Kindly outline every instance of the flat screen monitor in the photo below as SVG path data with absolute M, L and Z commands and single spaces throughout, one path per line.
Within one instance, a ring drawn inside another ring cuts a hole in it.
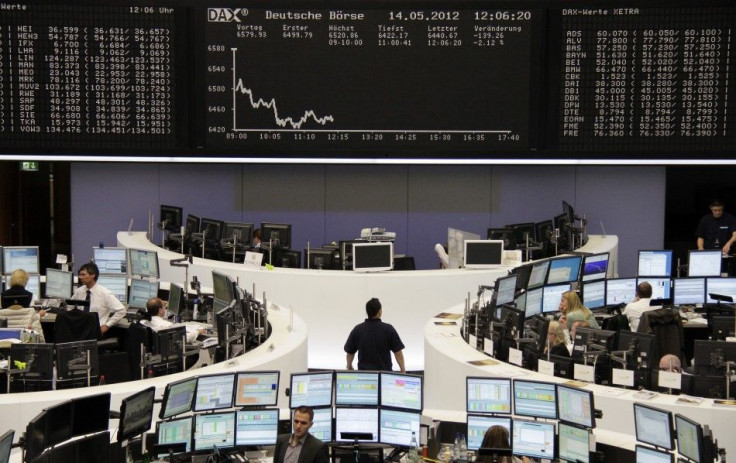
M 116 247 L 112 248 L 104 247 L 105 248 L 93 247 L 93 259 L 99 270 L 100 274 L 113 273 L 115 274 L 128 272 L 128 255 L 127 248 L 120 248 Z
M 44 435 L 44 445 L 46 448 L 54 446 L 68 440 L 73 436 L 72 431 L 73 424 L 72 423 L 73 405 L 71 401 L 65 401 L 46 409 L 46 425 Z
M 240 407 L 261 407 L 276 406 L 278 401 L 280 371 L 249 371 L 247 372 L 238 372 L 236 376 L 235 401 L 235 406 Z
M 219 242 L 223 236 L 223 232 L 225 225 L 223 221 L 205 218 L 202 218 L 200 222 L 200 233 L 204 233 L 204 238 L 208 241 L 212 241 Z
M 240 410 L 236 412 L 235 446 L 258 446 L 275 445 L 278 433 L 279 409 L 259 409 L 257 410 Z
M 672 275 L 672 264 L 673 254 L 672 250 L 640 250 L 638 253 L 638 269 L 637 276 L 642 277 L 662 276 L 671 277 Z
M 194 233 L 199 233 L 200 227 L 200 217 L 190 214 L 188 214 L 186 219 L 185 228 L 185 234 L 188 238 Z
M 663 449 L 674 450 L 674 440 L 672 414 L 671 412 L 638 403 L 634 403 L 635 432 L 637 440 Z
M 546 284 L 566 283 L 570 283 L 578 281 L 580 274 L 580 269 L 582 260 L 582 256 L 571 256 L 567 257 L 562 257 L 551 259 Z
M 671 292 L 671 279 L 668 277 L 638 277 L 637 280 L 637 285 L 643 282 L 647 282 L 651 285 L 652 289 L 652 299 L 669 299 L 672 297 Z
M 21 269 L 30 274 L 40 274 L 39 257 L 39 250 L 38 246 L 6 246 L 2 248 L 3 254 L 4 275 L 10 275 L 15 269 Z
M 532 264 L 525 264 L 527 265 L 522 265 L 511 270 L 512 273 L 517 275 L 517 291 L 522 290 L 527 288 L 528 283 L 533 266 Z
M 292 227 L 290 224 L 276 223 L 262 222 L 261 225 L 262 239 L 264 243 L 272 242 L 274 246 L 279 246 L 287 249 L 291 248 L 291 241 Z
M 688 267 L 688 276 L 693 277 L 717 277 L 721 276 L 722 254 L 722 250 L 689 250 Z
M 31 372 L 36 374 L 36 378 L 45 381 L 51 381 L 53 377 L 54 350 L 54 344 L 40 343 L 13 343 L 10 347 L 10 356 L 12 360 L 27 363 L 26 368 Z M 13 336 L 19 332 L 12 329 L 5 329 L 7 333 L 12 333 Z
M 605 279 L 607 274 L 609 259 L 609 253 L 603 253 L 599 254 L 596 254 L 584 256 L 582 267 L 582 281 L 584 282 Z
M 128 251 L 129 261 L 131 269 L 130 274 L 137 276 L 155 278 L 159 278 L 159 272 L 157 252 L 152 250 L 147 250 L 129 249 Z
M 464 255 L 465 247 L 464 242 L 467 240 L 480 240 L 480 235 L 466 231 L 452 228 L 448 228 L 447 244 L 449 263 L 449 268 L 454 269 L 461 268 L 464 262 Z
M 512 274 L 508 276 L 497 279 L 496 301 L 494 302 L 498 305 L 514 303 L 517 275 Z
M 471 269 L 476 268 L 481 269 L 501 265 L 503 257 L 504 245 L 503 240 L 466 240 L 464 243 L 464 267 Z
M 736 336 L 736 325 L 734 316 L 713 316 L 709 322 L 709 327 L 712 339 L 717 340 L 726 341 L 727 338 Z
M 524 337 L 530 339 L 535 339 L 536 342 L 528 344 L 529 348 L 525 350 L 531 350 L 537 353 L 543 352 L 548 340 L 547 336 L 550 320 L 542 315 L 537 315 L 532 317 L 527 318 L 524 323 Z
M 729 361 L 736 361 L 736 343 L 711 340 L 696 339 L 694 342 L 694 358 L 693 362 L 698 375 L 716 375 L 721 376 L 722 383 L 724 382 L 725 366 L 722 362 Z
M 237 240 L 237 243 L 241 243 L 245 246 L 250 246 L 252 243 L 252 236 L 254 227 L 252 223 L 246 223 L 226 222 L 222 238 L 224 240 L 232 241 Z
M 540 418 L 557 419 L 556 397 L 555 384 L 551 383 L 522 380 L 513 380 L 514 407 L 514 415 L 526 416 Z
M 617 337 L 617 345 L 616 350 L 621 351 L 628 351 L 627 360 L 628 364 L 626 369 L 634 369 L 638 367 L 646 369 L 658 368 L 659 356 L 657 352 L 657 347 L 656 336 L 653 334 L 633 332 L 626 330 L 619 330 Z
M 520 223 L 507 225 L 506 228 L 512 229 L 512 235 L 518 249 L 522 249 L 526 246 L 527 238 L 530 244 L 537 242 L 536 231 L 536 227 L 534 223 Z
M 487 239 L 492 240 L 502 240 L 504 243 L 504 250 L 511 250 L 516 249 L 516 243 L 513 236 L 513 229 L 506 227 L 502 228 L 487 228 Z
M 539 288 L 531 289 L 526 292 L 525 307 L 525 316 L 530 317 L 542 313 L 543 309 L 543 302 L 544 288 L 540 286 Z
M 380 400 L 382 406 L 412 410 L 421 411 L 423 404 L 423 376 L 396 373 L 382 372 L 381 375 Z
M 340 442 L 379 442 L 379 413 L 377 408 L 335 407 L 335 441 Z
M 185 452 L 190 452 L 192 448 L 192 415 L 187 417 L 166 421 L 161 421 L 157 422 L 157 445 L 185 444 Z
M 581 463 L 590 463 L 590 433 L 588 429 L 582 427 L 570 425 L 561 421 L 558 425 L 558 453 L 559 459 L 566 462 Z
M 313 408 L 314 415 L 313 424 L 309 431 L 310 434 L 324 442 L 329 442 L 333 441 L 333 422 L 332 407 L 322 407 L 320 408 Z M 296 410 L 292 410 L 292 433 L 293 431 L 293 416 Z
M 307 250 L 305 247 L 304 252 L 305 260 L 304 264 L 305 268 L 322 270 L 320 269 L 334 269 L 333 258 L 334 250 L 330 249 L 311 249 Z
M 544 285 L 546 281 L 548 271 L 550 264 L 550 260 L 534 263 L 532 268 L 527 285 L 527 289 L 532 289 Z
M 222 413 L 199 414 L 194 416 L 194 439 L 193 450 L 198 451 L 207 450 L 212 451 L 216 446 L 218 449 L 227 448 L 235 447 L 235 428 L 236 416 L 235 412 L 220 412 Z
M 337 371 L 335 374 L 335 405 L 339 406 L 346 405 L 369 406 L 377 406 L 379 403 L 379 372 L 375 371 Z
M 185 303 L 186 299 L 183 288 L 179 284 L 171 283 L 169 287 L 169 296 L 167 310 L 173 314 L 178 316 L 182 311 L 185 307 Z
M 509 436 L 511 433 L 511 417 L 501 417 L 489 415 L 471 414 L 467 414 L 466 423 L 467 421 L 467 442 L 468 450 L 476 451 L 481 447 L 486 431 L 493 426 L 501 426 L 505 428 L 509 431 Z
M 29 278 L 27 283 L 25 289 L 33 294 L 33 301 L 38 301 L 41 299 L 40 282 L 40 274 L 28 274 Z M 10 281 L 6 281 L 6 288 L 9 282 Z
M 291 375 L 290 388 L 290 408 L 296 408 L 303 405 L 314 407 L 324 407 L 332 405 L 333 389 L 333 372 L 312 372 L 308 373 L 294 373 Z
M 283 268 L 301 268 L 301 252 L 294 250 L 281 250 L 280 255 L 280 262 L 274 262 L 274 264 Z
M 475 377 L 466 377 L 466 409 L 468 413 L 478 413 L 511 414 L 511 380 L 507 378 Z
M 194 410 L 196 412 L 229 408 L 233 407 L 233 398 L 235 375 L 234 373 L 225 373 L 198 377 L 198 379 L 195 393 Z
M 589 428 L 595 428 L 595 411 L 593 397 L 593 392 L 589 390 L 585 390 L 561 384 L 557 384 L 557 400 L 558 420 L 574 424 Z
M 732 297 L 735 302 L 736 300 L 736 277 L 724 277 L 722 278 L 710 277 L 706 279 L 706 293 L 707 297 L 706 302 L 709 303 L 716 304 L 718 301 L 709 295 L 713 294 Z
M 517 334 L 521 336 L 523 332 L 524 322 L 525 316 L 524 312 L 507 305 L 493 307 L 492 316 L 494 321 L 498 322 L 499 326 L 503 331 L 505 336 L 512 338 Z
M 526 306 L 527 294 L 528 293 L 525 292 L 518 294 L 514 299 L 513 303 L 516 308 L 526 314 Z M 538 308 L 541 311 L 540 305 Z M 539 302 L 541 303 L 541 298 Z M 541 292 L 541 287 L 540 290 Z M 534 291 L 536 290 L 531 290 Z M 524 315 L 527 316 L 529 315 Z
M 553 460 L 555 453 L 555 424 L 551 423 L 534 421 L 529 421 L 514 419 L 512 422 L 511 444 L 514 455 L 525 456 Z
M 48 268 L 46 270 L 45 298 L 71 299 L 73 291 L 73 272 L 69 271 L 64 271 L 56 269 Z
M 128 303 L 128 280 L 126 274 L 100 274 L 98 277 L 97 283 L 109 290 L 121 303 Z
M 674 292 L 673 302 L 677 305 L 695 305 L 705 303 L 706 293 L 706 279 L 702 277 L 696 277 L 694 278 L 676 278 L 673 280 Z
M 570 379 L 574 379 L 574 361 L 572 357 L 568 356 L 562 356 L 553 354 L 549 356 L 549 361 L 554 364 L 554 376 L 559 377 Z
M 538 242 L 543 243 L 550 243 L 554 235 L 554 227 L 553 220 L 549 219 L 535 224 L 535 231 L 536 237 Z
M 571 283 L 567 283 L 563 284 L 549 285 L 543 287 L 543 300 L 542 313 L 553 313 L 558 311 L 562 295 L 566 292 L 571 290 Z
M 137 279 L 133 278 L 130 282 L 130 289 L 128 303 L 131 308 L 140 308 L 145 309 L 147 301 L 152 298 L 158 296 L 159 286 L 159 281 L 152 281 Z
M 602 351 L 609 352 L 613 351 L 616 345 L 618 331 L 594 329 L 587 327 L 579 327 L 575 332 L 575 336 L 573 340 L 573 357 L 580 358 L 584 352 L 598 352 Z
M 636 445 L 635 450 L 635 459 L 636 463 L 674 463 L 674 455 L 671 453 L 658 450 L 648 447 L 640 445 Z
M 159 418 L 166 419 L 184 413 L 191 411 L 195 394 L 197 383 L 197 377 L 167 384 L 165 389 L 159 414 Z
M 395 447 L 406 448 L 410 447 L 411 443 L 412 433 L 418 442 L 420 438 L 420 413 L 402 410 L 397 410 L 381 408 L 379 412 L 379 420 L 380 426 L 379 433 L 381 442 Z
M 183 211 L 181 207 L 166 205 L 160 205 L 160 222 L 163 228 L 169 231 L 178 233 L 180 231 L 183 221 Z
M 704 452 L 705 444 L 703 434 L 703 429 L 701 425 L 680 414 L 675 414 L 675 423 L 678 453 L 683 456 L 696 463 L 705 463 Z
M 14 435 L 14 430 L 9 430 L 0 436 L 0 463 L 9 463 L 10 459 L 10 455 L 12 447 Z
M 586 281 L 582 283 L 582 301 L 583 305 L 590 309 L 600 308 L 606 305 L 606 280 L 598 280 L 596 281 Z
M 610 279 L 606 280 L 606 305 L 628 304 L 636 297 L 636 278 L 620 278 L 618 279 Z
M 355 242 L 352 246 L 353 270 L 359 272 L 374 272 L 391 270 L 393 267 L 393 259 L 394 251 L 392 242 Z
M 45 441 L 47 414 L 45 410 L 40 413 L 33 418 L 32 418 L 26 426 L 25 433 L 25 453 L 27 461 L 35 461 L 33 460 L 45 450 Z
M 225 274 L 216 271 L 212 271 L 213 289 L 215 299 L 228 304 L 235 298 L 234 289 L 231 279 Z
M 128 397 L 123 399 L 120 411 L 120 419 L 117 438 L 119 442 L 130 439 L 147 431 L 151 428 L 155 393 L 156 388 L 152 386 Z

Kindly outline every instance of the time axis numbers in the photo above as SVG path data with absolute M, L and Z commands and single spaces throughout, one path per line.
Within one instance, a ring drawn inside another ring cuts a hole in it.
M 258 142 L 263 143 L 289 141 L 302 143 L 321 142 L 340 143 L 344 142 L 381 143 L 424 143 L 428 142 L 440 144 L 447 143 L 484 143 L 491 142 L 514 143 L 520 141 L 520 136 L 512 132 L 479 132 L 467 131 L 452 132 L 376 131 L 317 131 L 301 130 L 297 131 L 241 130 L 233 131 L 221 126 L 208 128 L 209 133 L 222 135 L 225 140 Z

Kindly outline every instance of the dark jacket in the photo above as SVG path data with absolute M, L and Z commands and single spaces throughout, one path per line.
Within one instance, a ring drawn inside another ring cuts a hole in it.
M 326 444 L 308 433 L 299 456 L 298 463 L 328 463 L 329 459 L 328 448 Z M 273 463 L 283 463 L 288 445 L 292 434 L 283 434 L 278 436 L 273 455 Z
M 683 361 L 685 360 L 684 349 L 684 336 L 682 323 L 679 313 L 665 308 L 645 312 L 642 316 L 638 329 L 639 333 L 655 334 L 657 341 L 657 354 L 660 358 L 667 354 L 672 354 L 676 355 Z

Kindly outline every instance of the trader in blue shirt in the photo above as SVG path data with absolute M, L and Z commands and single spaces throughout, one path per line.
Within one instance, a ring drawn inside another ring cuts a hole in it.
M 354 327 L 345 343 L 344 350 L 346 354 L 347 370 L 354 370 L 353 363 L 356 351 L 358 354 L 358 370 L 371 370 L 392 371 L 391 352 L 393 354 L 402 373 L 406 373 L 403 354 L 404 345 L 394 327 L 381 321 L 382 309 L 381 302 L 377 298 L 373 298 L 366 303 L 366 311 L 368 318 L 362 323 Z
M 710 249 L 721 249 L 724 254 L 728 254 L 733 243 L 736 242 L 736 217 L 730 213 L 724 212 L 724 206 L 722 202 L 716 199 L 711 202 L 710 207 L 711 214 L 706 215 L 701 218 L 696 232 L 697 240 L 697 247 L 699 250 Z

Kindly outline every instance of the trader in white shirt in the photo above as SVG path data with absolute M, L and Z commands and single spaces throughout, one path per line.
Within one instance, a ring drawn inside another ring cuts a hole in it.
M 72 299 L 81 300 L 88 300 L 90 303 L 90 311 L 97 312 L 99 317 L 101 332 L 104 337 L 110 328 L 118 324 L 126 315 L 126 308 L 117 298 L 113 293 L 103 286 L 96 283 L 99 276 L 99 268 L 93 263 L 86 263 L 81 266 L 78 272 L 78 280 L 82 285 L 72 294 Z
M 144 323 L 147 326 L 156 331 L 182 325 L 173 323 L 163 318 L 166 311 L 166 306 L 163 300 L 157 297 L 155 297 L 148 300 L 146 304 L 147 313 L 151 316 L 151 320 Z M 199 335 L 204 333 L 204 329 L 198 329 L 196 326 L 184 325 L 186 328 L 186 340 L 189 344 L 196 340 Z
M 652 288 L 649 282 L 642 282 L 637 285 L 635 298 L 631 303 L 627 304 L 622 314 L 627 317 L 632 332 L 637 332 L 642 314 L 648 311 L 661 308 L 657 306 L 650 306 L 650 303 L 652 295 Z

